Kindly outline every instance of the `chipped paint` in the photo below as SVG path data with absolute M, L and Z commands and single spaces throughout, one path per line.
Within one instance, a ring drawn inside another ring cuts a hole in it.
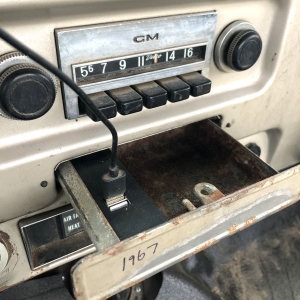
M 238 225 L 236 224 L 232 225 L 228 230 L 228 235 L 232 235 L 237 232 L 238 228 Z
M 242 226 L 242 230 L 247 228 L 254 224 L 255 223 L 257 219 L 256 216 L 252 216 L 254 217 L 250 218 L 247 220 L 246 221 L 243 227 Z

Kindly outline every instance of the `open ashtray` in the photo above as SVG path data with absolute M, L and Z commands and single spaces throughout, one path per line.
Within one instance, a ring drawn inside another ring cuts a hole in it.
M 199 183 L 208 183 L 214 186 L 225 195 L 231 194 L 245 187 L 277 174 L 274 170 L 211 121 L 207 120 L 152 136 L 126 144 L 119 147 L 119 158 L 127 170 L 135 179 L 139 185 L 152 200 L 163 215 L 169 220 L 186 212 L 186 208 L 182 203 L 182 199 L 189 199 L 196 207 L 200 207 L 203 203 L 200 198 L 195 196 L 194 187 Z M 203 199 L 208 199 L 211 191 L 208 185 L 203 184 Z
M 72 273 L 75 293 L 78 299 L 105 298 L 136 283 L 185 258 L 208 247 L 224 237 L 249 226 L 259 220 L 296 201 L 298 193 L 293 185 L 288 184 L 292 177 L 299 176 L 299 169 L 285 172 L 279 174 L 249 150 L 236 141 L 210 120 L 206 120 L 118 146 L 119 166 L 127 171 L 126 197 L 129 202 L 127 207 L 111 212 L 99 192 L 99 179 L 107 170 L 111 151 L 106 150 L 63 163 L 57 169 L 58 180 L 67 194 L 85 229 L 98 252 L 84 258 L 75 265 Z

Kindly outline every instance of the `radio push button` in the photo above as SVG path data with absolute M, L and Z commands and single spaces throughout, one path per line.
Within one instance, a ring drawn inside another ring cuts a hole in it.
M 211 90 L 211 82 L 210 80 L 199 73 L 197 72 L 194 72 L 186 74 L 179 76 L 179 77 L 191 87 L 191 95 L 194 97 L 200 96 L 209 93 Z
M 167 91 L 157 84 L 157 83 L 153 82 L 149 82 L 147 83 L 139 84 L 132 87 L 143 97 L 143 102 L 145 107 L 149 109 L 165 105 L 168 99 Z
M 120 88 L 108 91 L 107 93 L 111 96 L 116 103 L 118 112 L 123 115 L 126 115 L 138 112 L 142 110 L 143 106 L 143 100 L 141 96 L 136 91 L 129 87 L 123 87 L 125 88 Z
M 117 112 L 117 107 L 115 101 L 104 92 L 98 92 L 100 93 L 90 94 L 89 96 L 99 110 L 109 119 L 109 118 L 113 118 L 116 116 Z M 93 121 L 100 121 L 92 112 L 89 107 L 84 105 L 81 100 L 80 102 L 79 100 L 79 105 L 80 113 L 88 115 Z
M 171 78 L 167 78 L 159 80 L 156 82 L 159 84 L 165 89 L 167 90 L 168 94 L 168 100 L 171 102 L 176 102 L 184 100 L 189 98 L 190 94 L 190 86 L 177 77 L 169 77 Z

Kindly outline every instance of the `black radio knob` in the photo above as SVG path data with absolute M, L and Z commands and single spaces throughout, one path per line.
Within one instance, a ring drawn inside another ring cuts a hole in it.
M 261 53 L 262 47 L 262 41 L 259 35 L 256 31 L 252 30 L 245 30 L 237 33 L 230 44 L 227 55 L 227 63 L 229 67 L 236 71 L 243 71 L 248 69 L 254 65 L 258 59 Z
M 6 69 L 0 76 L 0 109 L 2 114 L 11 118 L 25 120 L 30 120 L 38 118 L 45 114 L 52 106 L 54 102 L 56 94 L 56 82 L 46 71 L 34 65 L 28 64 L 16 64 Z
M 252 67 L 257 61 L 260 56 L 262 49 L 262 40 L 260 36 L 256 31 L 254 27 L 249 23 L 245 21 L 235 21 L 226 27 L 219 36 L 215 46 L 214 57 L 216 65 L 220 70 L 225 72 L 242 71 L 246 70 Z

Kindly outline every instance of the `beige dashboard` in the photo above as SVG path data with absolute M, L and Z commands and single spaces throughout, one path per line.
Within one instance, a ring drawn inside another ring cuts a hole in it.
M 118 131 L 120 145 L 126 143 L 216 116 L 222 116 L 222 129 L 245 145 L 251 142 L 259 145 L 263 153 L 262 158 L 276 170 L 286 169 L 300 161 L 300 120 L 299 116 L 300 108 L 299 85 L 300 81 L 299 22 L 300 4 L 297 0 L 209 1 L 179 1 L 175 0 L 157 1 L 93 1 L 69 0 L 35 1 L 31 0 L 15 1 L 1 0 L 0 5 L 0 26 L 11 34 L 54 64 L 59 66 L 55 30 L 99 25 L 182 15 L 212 12 L 216 14 L 216 25 L 211 43 L 211 59 L 204 75 L 211 80 L 211 92 L 205 95 L 151 109 L 144 108 L 141 112 L 124 116 L 120 114 L 110 120 Z M 0 274 L 0 290 L 28 279 L 46 271 L 95 251 L 94 247 L 87 248 L 60 261 L 56 261 L 44 268 L 33 270 L 29 263 L 18 225 L 20 220 L 58 208 L 69 203 L 69 199 L 59 185 L 55 176 L 55 170 L 62 162 L 111 147 L 111 136 L 103 124 L 92 122 L 87 116 L 70 119 L 66 118 L 61 82 L 58 87 L 54 104 L 46 114 L 39 118 L 28 121 L 22 121 L 0 116 L 0 238 L 4 239 L 6 247 L 11 247 L 6 268 Z M 240 19 L 251 24 L 260 35 L 262 42 L 262 52 L 254 66 L 243 72 L 224 72 L 219 70 L 215 63 L 214 48 L 218 37 L 229 24 Z M 16 50 L 0 39 L 0 56 Z

